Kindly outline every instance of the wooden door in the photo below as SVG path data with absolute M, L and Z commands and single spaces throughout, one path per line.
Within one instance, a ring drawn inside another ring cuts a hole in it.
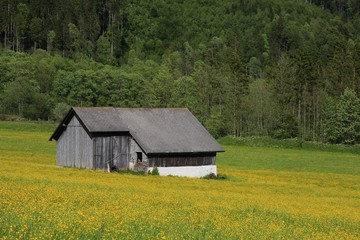
M 119 170 L 124 170 L 129 168 L 129 137 L 127 136 L 114 136 L 112 137 L 113 149 L 113 165 Z
M 129 168 L 129 150 L 130 146 L 129 141 L 129 136 L 112 136 L 110 137 L 96 137 L 94 141 L 94 169 L 111 170 L 109 171 L 118 170 L 123 170 Z

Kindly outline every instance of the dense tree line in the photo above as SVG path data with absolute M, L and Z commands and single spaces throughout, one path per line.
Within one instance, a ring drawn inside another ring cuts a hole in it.
M 241 1 L 143 0 L 66 0 L 62 1 L 18 0 L 0 0 L 0 114 L 16 114 L 29 119 L 59 118 L 69 105 L 85 106 L 162 107 L 188 107 L 215 136 L 232 135 L 268 135 L 279 138 L 300 137 L 311 140 L 323 140 L 335 143 L 360 143 L 359 137 L 360 51 L 360 4 L 356 1 L 315 1 L 245 0 Z

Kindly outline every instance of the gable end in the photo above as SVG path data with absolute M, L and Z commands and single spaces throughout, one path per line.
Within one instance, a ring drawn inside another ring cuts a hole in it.
M 76 118 L 79 122 L 90 138 L 93 138 L 93 136 L 91 132 L 88 129 L 82 120 L 76 113 L 72 107 L 67 114 L 51 136 L 49 140 L 50 141 L 56 140 L 57 141 L 65 130 L 66 130 L 67 126 L 73 117 L 77 117 Z

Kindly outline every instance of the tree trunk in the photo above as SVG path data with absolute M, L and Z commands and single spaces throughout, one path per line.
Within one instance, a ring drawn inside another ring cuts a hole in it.
M 7 49 L 7 28 L 5 28 L 4 35 L 4 48 Z
M 10 32 L 11 30 L 10 34 L 12 42 L 12 50 L 15 51 L 15 46 L 14 31 L 14 26 L 12 16 L 11 14 L 10 21 Z
M 236 136 L 236 114 L 234 110 L 233 112 L 233 134 L 235 138 Z
M 47 41 L 47 52 L 50 53 L 51 51 L 50 40 L 48 36 Z
M 306 114 L 307 116 L 306 111 L 306 105 L 304 100 L 303 115 L 303 122 L 302 129 L 303 127 L 302 132 L 303 137 L 307 136 L 305 135 L 306 133 Z
M 313 94 L 313 119 L 312 134 L 312 139 L 313 141 L 315 140 L 315 136 L 316 120 L 316 94 Z
M 298 101 L 298 115 L 297 113 L 298 117 L 298 123 L 300 126 L 301 120 L 301 100 L 299 96 Z
M 115 56 L 114 55 L 114 26 L 115 18 L 114 14 L 109 15 L 111 16 L 111 57 Z

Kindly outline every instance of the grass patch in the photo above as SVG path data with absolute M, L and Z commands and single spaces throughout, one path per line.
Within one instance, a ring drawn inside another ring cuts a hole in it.
M 146 172 L 141 171 L 125 170 L 121 170 L 116 172 L 120 174 L 136 175 L 143 175 L 144 177 L 145 173 Z
M 0 128 L 2 131 L 13 132 L 21 133 L 26 132 L 38 132 L 49 133 L 49 139 L 52 133 L 58 125 L 58 123 L 41 121 L 34 121 L 30 122 L 28 121 L 24 122 L 4 121 L 0 121 Z
M 305 141 L 302 139 L 297 138 L 287 139 L 275 139 L 268 137 L 257 136 L 245 137 L 238 137 L 226 136 L 218 140 L 222 145 L 245 146 L 259 147 L 276 148 L 301 149 L 318 151 L 339 152 L 360 154 L 360 145 L 352 145 L 332 144 L 328 144 L 319 142 Z
M 360 175 L 360 160 L 358 155 L 351 153 L 318 151 L 314 150 L 277 148 L 241 146 L 225 146 L 226 153 L 219 154 L 217 162 L 220 167 L 228 167 L 236 169 L 249 170 L 270 170 L 277 171 L 300 172 L 327 173 L 346 174 Z

